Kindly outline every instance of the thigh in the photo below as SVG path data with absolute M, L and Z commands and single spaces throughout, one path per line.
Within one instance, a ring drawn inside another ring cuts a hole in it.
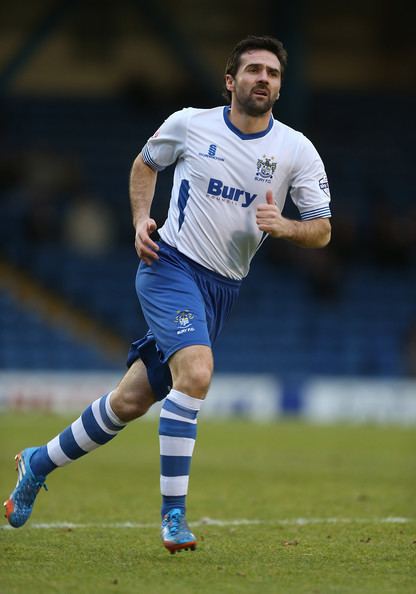
M 139 267 L 136 283 L 136 288 L 144 316 L 155 339 L 162 363 L 166 362 L 175 352 L 191 345 L 203 345 L 211 347 L 211 341 L 208 333 L 204 299 L 192 275 L 183 267 L 162 256 L 150 266 L 142 262 Z

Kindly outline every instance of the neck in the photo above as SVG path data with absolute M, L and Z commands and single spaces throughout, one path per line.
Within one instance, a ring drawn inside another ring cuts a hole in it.
M 244 134 L 253 134 L 261 132 L 267 128 L 269 124 L 271 113 L 271 109 L 264 114 L 257 116 L 251 116 L 241 110 L 235 105 L 231 105 L 231 108 L 228 114 L 229 115 L 229 119 L 234 126 Z

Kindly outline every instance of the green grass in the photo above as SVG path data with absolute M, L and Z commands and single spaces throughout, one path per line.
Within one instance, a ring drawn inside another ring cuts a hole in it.
M 195 530 L 200 542 L 197 551 L 170 555 L 159 544 L 159 482 L 157 429 L 154 422 L 140 421 L 133 424 L 112 442 L 69 467 L 53 472 L 48 481 L 49 493 L 41 492 L 32 518 L 26 527 L 16 530 L 0 530 L 0 594 L 32 594 L 187 593 L 382 594 L 408 594 L 416 592 L 416 524 L 415 520 L 416 470 L 415 462 L 416 438 L 413 428 L 363 426 L 312 426 L 294 420 L 265 425 L 240 422 L 201 422 L 193 467 L 188 515 L 191 522 L 202 518 L 264 520 L 263 524 L 225 526 L 197 524 Z M 0 492 L 6 497 L 15 483 L 12 456 L 24 446 L 42 443 L 62 429 L 68 420 L 58 416 L 16 415 L 0 415 Z M 35 524 L 65 522 L 90 525 L 86 527 L 35 529 Z M 297 525 L 289 520 L 339 518 L 347 521 Z M 120 528 L 103 526 L 118 522 L 145 523 L 147 527 Z M 386 523 L 379 520 L 388 517 L 410 518 L 405 523 Z

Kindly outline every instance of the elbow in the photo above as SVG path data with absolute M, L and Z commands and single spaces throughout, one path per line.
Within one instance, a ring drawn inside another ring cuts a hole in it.
M 332 234 L 331 231 L 331 229 L 330 228 L 321 240 L 321 244 L 318 246 L 322 248 L 327 246 L 330 243 Z
M 319 235 L 318 239 L 317 237 L 317 242 L 315 247 L 319 248 L 323 248 L 325 247 L 330 243 L 332 234 L 332 230 L 330 221 L 328 219 L 324 219 L 324 227 Z

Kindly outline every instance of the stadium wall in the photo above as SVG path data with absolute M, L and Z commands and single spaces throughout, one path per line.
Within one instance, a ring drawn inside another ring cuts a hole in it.
M 416 380 L 406 380 L 333 378 L 312 378 L 306 381 L 289 385 L 280 381 L 276 376 L 265 374 L 218 374 L 214 379 L 201 415 L 207 418 L 220 418 L 237 417 L 257 421 L 268 421 L 291 415 L 316 423 L 349 422 L 393 423 L 407 425 L 416 424 Z M 75 413 L 81 410 L 95 398 L 116 386 L 120 378 L 119 374 L 103 372 L 29 372 L 12 371 L 0 373 L 0 411 L 38 411 L 58 413 Z M 158 417 L 159 406 L 154 406 L 147 418 Z

